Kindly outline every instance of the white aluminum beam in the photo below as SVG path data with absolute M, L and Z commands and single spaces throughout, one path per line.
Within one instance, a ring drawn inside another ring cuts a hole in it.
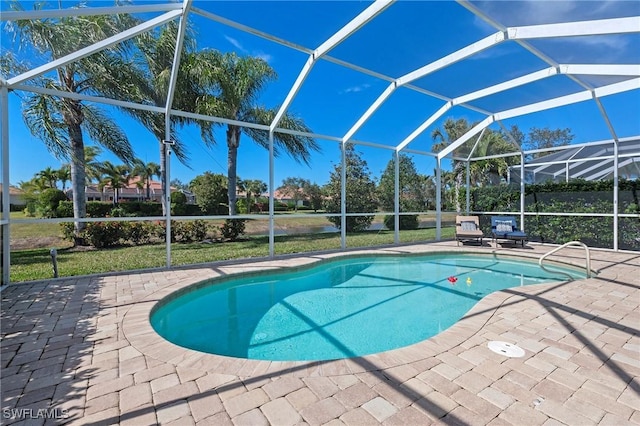
M 508 90 L 520 86 L 553 76 L 558 74 L 558 69 L 555 67 L 550 67 L 510 80 L 467 94 L 458 97 L 453 99 L 454 106 L 456 105 L 474 100 Z
M 446 147 L 438 153 L 438 158 L 440 160 L 446 156 L 451 153 L 478 133 L 496 121 L 496 119 L 494 116 L 490 116 L 479 123 L 455 141 Z
M 164 113 L 164 108 L 156 106 L 141 104 L 125 101 L 121 101 L 108 98 L 93 96 L 80 93 L 63 91 L 31 85 L 25 85 L 20 84 L 12 86 L 12 90 L 17 90 L 42 94 L 91 102 L 119 107 L 143 110 L 159 113 Z
M 377 0 L 344 26 L 312 52 L 303 67 L 270 125 L 270 131 L 274 130 L 284 115 L 306 79 L 315 63 L 322 57 L 382 12 L 392 4 L 394 0 Z
M 342 28 L 318 47 L 314 53 L 315 58 L 320 58 L 342 42 L 385 10 L 395 1 L 393 0 L 377 0 L 359 14 Z
M 231 27 L 238 30 L 267 40 L 293 49 L 310 55 L 314 50 L 300 45 L 256 29 L 236 22 L 204 10 L 198 8 L 192 7 L 191 12 L 223 25 Z
M 9 126 L 8 89 L 5 85 L 0 88 L 0 148 L 2 151 L 1 160 L 2 158 L 2 196 L 0 201 L 2 204 L 2 215 L 0 216 L 2 233 L 2 241 L 0 242 L 2 246 L 2 273 L 0 279 L 0 285 L 7 285 L 10 281 L 10 225 L 11 221 L 10 216 L 10 185 L 9 162 Z
M 182 13 L 179 23 L 173 61 L 164 113 L 165 117 L 165 140 L 171 140 L 171 111 L 175 93 L 175 89 L 181 60 L 181 56 L 186 28 L 186 22 L 191 4 L 193 0 L 184 0 Z M 170 178 L 170 161 L 171 145 L 163 143 L 163 149 L 165 150 L 164 185 L 164 189 L 163 193 L 166 218 L 166 267 L 170 268 L 172 263 L 171 250 L 171 201 Z
M 277 112 L 269 127 L 270 132 L 273 132 L 297 94 L 310 72 L 315 63 L 315 59 L 312 53 L 308 58 L 306 62 L 292 86 L 283 102 Z
M 7 80 L 9 86 L 23 82 L 65 65 L 83 58 L 121 42 L 127 40 L 176 18 L 182 14 L 182 10 L 174 10 L 136 26 L 130 29 L 84 48 L 63 57 Z
M 181 3 L 165 3 L 161 4 L 129 5 L 110 7 L 88 7 L 57 9 L 31 10 L 15 11 L 3 11 L 0 15 L 0 21 L 36 20 L 45 19 L 50 19 L 79 16 L 96 16 L 103 15 L 163 12 L 182 9 Z
M 522 39 L 529 40 L 529 39 L 562 37 L 585 36 L 617 34 L 632 33 L 636 33 L 640 32 L 640 17 L 628 17 L 597 20 L 569 22 L 549 24 L 514 27 L 509 27 L 507 31 L 509 35 L 509 39 L 517 40 Z
M 620 76 L 640 76 L 640 64 L 560 64 L 559 66 L 561 74 L 578 75 L 597 75 Z
M 408 136 L 404 140 L 400 142 L 396 148 L 396 151 L 401 151 L 437 120 L 439 118 L 447 112 L 453 106 L 453 102 L 449 101 L 444 105 L 426 120 Z
M 640 78 L 637 78 L 597 88 L 592 91 L 584 91 L 547 100 L 500 112 L 495 114 L 496 119 L 505 119 L 532 113 L 589 100 L 596 96 L 605 96 L 624 92 L 640 88 Z
M 422 77 L 460 61 L 505 41 L 505 33 L 501 32 L 497 32 L 472 44 L 462 48 L 433 62 L 403 76 L 397 79 L 398 86 L 405 85 Z
M 342 142 L 346 143 L 361 127 L 386 100 L 394 91 L 397 86 L 395 82 L 394 82 L 389 85 L 381 95 L 373 102 L 367 110 L 347 132 L 342 138 Z

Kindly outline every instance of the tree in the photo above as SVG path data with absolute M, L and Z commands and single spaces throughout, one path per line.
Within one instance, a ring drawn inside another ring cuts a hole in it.
M 252 201 L 252 197 L 255 199 L 268 190 L 268 185 L 261 180 L 254 179 L 252 180 L 245 180 L 244 183 L 246 191 L 247 201 L 247 207 L 249 214 L 252 210 L 252 206 L 254 202 Z
M 77 99 L 56 97 L 48 94 L 30 93 L 23 98 L 23 117 L 27 126 L 33 135 L 42 140 L 53 155 L 70 161 L 74 219 L 84 218 L 86 214 L 84 138 L 85 133 L 95 142 L 110 150 L 125 163 L 134 159 L 133 151 L 125 134 L 107 114 L 93 104 L 86 104 Z M 131 26 L 131 17 L 125 14 L 67 17 L 58 19 L 20 20 L 8 23 L 6 28 L 44 60 L 52 61 L 116 34 Z M 107 87 L 111 93 L 121 93 L 128 81 L 121 79 L 122 71 L 120 58 L 129 43 L 123 42 L 111 48 L 103 50 L 56 69 L 55 78 L 47 74 L 31 80 L 32 85 L 68 92 L 103 96 Z M 24 69 L 5 54 L 2 63 L 18 72 Z M 85 223 L 75 222 L 76 242 L 80 242 L 79 235 Z M 11 2 L 11 8 L 21 10 L 19 2 Z
M 56 171 L 57 179 L 61 182 L 62 186 L 62 192 L 66 191 L 66 183 L 70 181 L 71 179 L 70 166 L 68 165 L 63 165 L 61 168 Z
M 524 150 L 533 150 L 553 148 L 570 144 L 574 137 L 569 128 L 560 129 L 560 128 L 552 130 L 547 127 L 543 128 L 532 127 L 530 129 L 524 145 Z M 537 158 L 547 154 L 543 152 L 531 154 L 528 159 Z
M 346 179 L 346 213 L 364 213 L 373 212 L 377 207 L 375 183 L 371 178 L 367 164 L 355 150 L 352 144 L 346 144 L 345 149 Z M 327 213 L 341 213 L 341 176 L 342 164 L 336 164 L 330 175 L 330 179 L 325 188 L 327 196 L 326 209 Z M 346 232 L 357 232 L 367 230 L 375 216 L 363 215 L 361 216 L 346 216 Z M 341 227 L 341 217 L 331 217 L 327 219 L 337 227 Z
M 198 176 L 191 181 L 189 185 L 190 189 L 195 195 L 196 203 L 205 214 L 212 215 L 218 215 L 227 214 L 228 199 L 227 196 L 227 188 L 228 182 L 226 176 L 219 174 L 214 174 L 210 172 L 206 172 Z
M 400 211 L 424 211 L 426 199 L 422 186 L 422 177 L 417 171 L 412 158 L 405 154 L 400 154 L 399 157 Z M 381 176 L 377 191 L 381 209 L 387 212 L 391 212 L 395 210 L 395 156 L 393 156 L 387 165 Z
M 102 172 L 103 176 L 100 181 L 99 186 L 100 190 L 102 190 L 108 186 L 112 188 L 114 192 L 113 203 L 116 204 L 119 202 L 119 190 L 125 188 L 128 184 L 130 180 L 130 168 L 126 165 L 114 165 L 108 161 L 104 161 L 102 168 Z
M 180 179 L 175 178 L 170 181 L 170 186 L 175 188 L 179 190 L 189 190 L 189 185 L 182 182 Z
M 165 108 L 167 101 L 168 89 L 174 63 L 178 26 L 177 22 L 169 22 L 157 30 L 147 32 L 134 39 L 137 50 L 126 77 L 132 82 L 136 89 L 129 94 L 129 98 L 137 102 Z M 212 59 L 212 50 L 197 51 L 195 38 L 191 28 L 187 28 L 185 33 L 172 106 L 175 109 L 192 112 L 203 113 L 198 104 L 206 104 L 211 96 L 207 91 L 214 91 L 213 69 L 217 66 Z M 165 115 L 154 112 L 137 109 L 124 108 L 123 111 L 137 119 L 158 140 L 160 157 L 160 177 L 162 188 L 162 193 L 166 194 L 169 188 L 165 188 L 166 147 L 162 141 L 166 139 L 168 130 L 169 139 L 174 142 L 172 149 L 178 160 L 185 164 L 189 161 L 186 148 L 179 135 L 178 129 L 189 124 L 195 124 L 199 126 L 203 140 L 208 143 L 214 143 L 213 123 L 176 115 L 170 115 L 170 128 L 166 129 Z M 166 197 L 162 196 L 163 215 L 167 212 Z
M 432 139 L 437 142 L 432 145 L 432 152 L 438 152 L 445 148 L 465 134 L 471 127 L 467 121 L 463 118 L 455 120 L 449 117 L 443 125 L 443 129 L 435 129 L 432 133 Z M 457 160 L 453 160 L 453 170 L 452 175 L 455 182 L 453 186 L 454 191 L 453 198 L 456 212 L 461 212 L 461 206 L 459 202 L 459 196 L 464 174 L 464 168 L 463 163 Z M 460 153 L 461 147 L 454 150 L 454 155 Z M 471 140 L 475 142 L 478 136 L 474 136 Z
M 310 185 L 309 181 L 305 179 L 296 177 L 288 177 L 282 181 L 282 185 L 278 189 L 282 194 L 293 200 L 294 205 L 294 209 L 297 213 L 298 204 L 300 200 L 306 199 L 304 191 L 305 187 Z
M 160 177 L 160 166 L 156 163 L 152 162 L 146 163 L 139 159 L 135 159 L 133 167 L 132 174 L 140 177 L 146 187 L 146 200 L 151 200 L 150 189 L 150 182 L 153 177 L 156 176 Z
M 269 125 L 274 119 L 277 112 L 276 108 L 268 109 L 257 104 L 259 95 L 267 83 L 276 79 L 276 73 L 265 60 L 253 57 L 240 57 L 233 53 L 222 53 L 210 50 L 210 64 L 211 80 L 216 82 L 213 98 L 209 98 L 198 106 L 198 112 L 240 121 Z M 242 132 L 263 148 L 269 147 L 269 132 L 227 123 L 226 138 L 228 153 L 227 159 L 228 173 L 228 182 L 229 214 L 236 215 L 237 155 Z M 309 137 L 275 132 L 273 136 L 274 140 L 274 154 L 278 155 L 284 149 L 294 160 L 309 163 L 311 151 L 318 151 L 319 147 L 313 138 Z M 311 132 L 302 119 L 286 112 L 277 125 L 282 128 L 304 132 Z
M 304 187 L 303 191 L 306 197 L 309 201 L 312 209 L 316 212 L 321 209 L 322 209 L 324 200 L 324 194 L 322 188 L 318 184 L 314 183 L 310 183 L 310 184 Z
M 47 185 L 48 188 L 57 188 L 58 175 L 56 170 L 50 167 L 48 167 L 43 170 L 37 173 L 36 177 Z

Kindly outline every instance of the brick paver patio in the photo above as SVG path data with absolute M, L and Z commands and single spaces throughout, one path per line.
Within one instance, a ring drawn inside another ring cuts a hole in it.
M 86 424 L 311 425 L 426 425 L 430 424 L 491 425 L 613 425 L 640 424 L 640 253 L 592 252 L 592 267 L 600 273 L 593 279 L 515 288 L 492 294 L 481 300 L 460 322 L 439 335 L 409 347 L 365 357 L 329 362 L 273 362 L 236 359 L 198 353 L 172 345 L 155 334 L 148 323 L 149 310 L 160 297 L 203 279 L 236 272 L 304 264 L 338 254 L 305 256 L 269 261 L 211 265 L 199 268 L 79 278 L 8 286 L 2 292 L 1 390 L 3 424 Z M 450 251 L 462 250 L 538 257 L 552 247 L 531 244 L 523 248 L 455 246 L 451 241 L 434 244 L 387 248 L 381 252 Z M 486 343 L 493 340 L 507 341 L 526 350 L 523 358 L 506 358 L 489 350 Z M 579 249 L 565 249 L 553 258 L 582 266 L 585 258 Z

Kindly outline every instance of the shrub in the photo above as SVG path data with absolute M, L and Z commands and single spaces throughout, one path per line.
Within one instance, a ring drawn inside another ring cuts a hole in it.
M 172 202 L 170 206 L 171 210 L 171 214 L 177 216 L 182 216 L 186 214 L 187 208 L 186 210 L 187 205 L 185 204 Z
M 418 215 L 401 215 L 399 218 L 399 226 L 400 230 L 413 230 L 418 229 L 419 224 Z M 395 222 L 394 215 L 387 215 L 384 219 L 384 224 L 387 229 L 391 230 L 395 230 Z
M 73 209 L 73 202 L 71 201 L 65 200 L 67 201 L 60 201 L 56 210 L 56 217 L 72 217 L 74 216 Z
M 134 245 L 147 244 L 150 242 L 155 230 L 155 225 L 145 222 L 131 222 L 126 224 L 126 234 L 125 239 L 130 240 Z
M 170 195 L 170 202 L 172 203 L 179 204 L 183 205 L 187 203 L 187 198 L 185 194 L 181 192 L 172 192 Z
M 86 212 L 88 217 L 96 218 L 105 217 L 107 216 L 113 207 L 114 204 L 97 201 L 90 201 L 86 203 Z
M 242 219 L 227 219 L 224 224 L 220 228 L 220 230 L 222 237 L 231 241 L 235 241 L 239 236 L 244 234 L 245 230 L 246 220 Z
M 57 210 L 58 206 L 61 201 L 68 201 L 66 194 L 62 191 L 58 189 L 54 188 L 48 188 L 42 191 L 38 199 L 38 205 L 41 215 L 44 217 L 50 218 L 57 217 Z
M 121 244 L 121 240 L 125 238 L 125 233 L 123 223 L 119 222 L 91 222 L 93 223 L 88 223 L 83 232 L 84 239 L 96 248 L 113 247 Z

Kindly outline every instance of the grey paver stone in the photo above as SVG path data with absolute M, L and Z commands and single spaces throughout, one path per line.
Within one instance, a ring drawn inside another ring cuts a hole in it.
M 168 364 L 162 364 L 158 366 L 134 373 L 134 378 L 136 383 L 149 382 L 153 380 L 170 374 L 175 372 L 175 366 Z
M 203 394 L 201 393 L 188 399 L 189 404 L 193 418 L 197 422 L 201 420 L 212 416 L 220 412 L 224 411 L 224 407 L 218 395 L 209 393 Z
M 308 388 L 305 387 L 286 395 L 286 398 L 297 411 L 312 404 L 318 400 L 317 396 Z
M 139 407 L 132 411 L 131 412 L 121 413 L 120 418 L 120 426 L 128 426 L 149 425 L 153 425 L 158 424 L 155 407 L 151 406 L 146 406 L 144 407 Z
M 546 400 L 536 406 L 536 409 L 550 417 L 555 419 L 564 424 L 575 424 L 586 425 L 592 423 L 591 420 L 581 415 L 580 413 L 552 400 Z
M 637 411 L 640 411 L 640 395 L 630 387 L 627 387 L 623 392 L 618 399 L 618 402 L 624 404 Z M 636 377 L 636 384 L 638 379 Z
M 321 400 L 300 410 L 300 413 L 306 422 L 313 426 L 323 424 L 333 419 L 340 417 L 347 409 L 335 399 L 330 397 Z
M 299 378 L 290 376 L 286 376 L 270 382 L 264 385 L 262 388 L 272 400 L 286 395 L 303 387 L 304 383 Z
M 223 403 L 227 412 L 232 419 L 238 415 L 258 407 L 269 401 L 269 397 L 261 388 L 257 388 L 229 399 Z
M 110 393 L 119 391 L 125 388 L 133 385 L 133 375 L 127 375 L 122 377 L 110 380 L 103 383 L 97 384 L 92 386 L 88 388 L 86 395 L 87 400 L 88 400 Z
M 476 414 L 476 421 L 478 418 L 485 422 L 487 422 L 497 416 L 501 410 L 497 406 L 475 394 L 465 389 L 462 389 L 452 395 L 451 398 L 462 406 L 470 410 Z
M 600 422 L 598 426 L 633 426 L 634 424 L 626 419 L 611 413 L 607 413 Z
M 454 409 L 458 404 L 450 398 L 436 391 L 434 391 L 425 397 L 413 403 L 412 406 L 422 411 L 432 418 L 437 419 L 441 418 Z
M 382 422 L 386 426 L 395 426 L 418 425 L 427 425 L 431 423 L 432 419 L 419 410 L 411 406 L 409 406 L 401 409 L 397 412 Z
M 341 389 L 327 377 L 307 377 L 303 378 L 303 382 L 314 392 L 319 399 L 323 399 L 333 395 Z
M 474 371 L 468 371 L 457 378 L 453 381 L 457 384 L 473 393 L 477 393 L 490 385 L 492 381 L 484 376 Z
M 129 411 L 135 408 L 152 403 L 152 395 L 150 383 L 146 382 L 125 388 L 119 392 L 120 410 L 123 412 Z
M 380 422 L 368 412 L 361 408 L 356 408 L 348 411 L 339 418 L 345 425 L 350 426 L 355 426 L 378 425 Z
M 439 374 L 447 379 L 452 381 L 461 375 L 463 372 L 457 369 L 452 366 L 445 363 L 441 363 L 430 370 Z
M 189 407 L 186 401 L 182 400 L 172 404 L 162 406 L 156 410 L 156 414 L 157 418 L 159 424 L 164 424 L 190 415 Z
M 542 425 L 549 418 L 546 415 L 518 401 L 517 401 L 508 407 L 497 416 L 514 425 Z
M 369 386 L 361 382 L 336 393 L 333 397 L 348 409 L 358 407 L 366 402 L 371 400 L 377 396 L 377 393 L 372 390 Z
M 373 399 L 362 405 L 362 408 L 368 412 L 380 422 L 382 422 L 397 412 L 399 409 L 381 397 L 377 397 Z
M 114 407 L 118 407 L 118 392 L 113 392 L 108 394 L 88 400 L 85 406 L 85 414 L 89 415 Z
M 167 389 L 157 392 L 153 392 L 153 398 L 154 404 L 158 405 L 160 404 L 171 403 L 178 400 L 186 399 L 199 393 L 198 389 L 195 382 L 189 382 Z
M 153 393 L 156 393 L 165 389 L 168 389 L 175 386 L 179 385 L 180 381 L 176 373 L 172 373 L 167 375 L 151 380 L 150 384 Z
M 234 424 L 229 417 L 225 412 L 221 412 L 196 422 L 196 426 L 231 426 Z
M 232 419 L 233 424 L 237 426 L 268 426 L 269 422 L 259 409 L 253 409 L 238 416 Z
M 482 398 L 501 409 L 506 409 L 510 405 L 515 402 L 515 399 L 511 396 L 499 390 L 492 387 L 487 387 L 478 393 L 478 396 Z
M 237 380 L 236 376 L 224 374 L 210 373 L 196 379 L 196 383 L 198 387 L 201 391 L 205 391 L 220 387 L 221 386 L 231 382 Z M 240 388 L 244 389 L 244 387 L 240 384 Z
M 286 398 L 281 397 L 262 405 L 260 408 L 265 416 L 272 425 L 291 426 L 299 423 L 302 419 L 298 412 L 289 402 Z

